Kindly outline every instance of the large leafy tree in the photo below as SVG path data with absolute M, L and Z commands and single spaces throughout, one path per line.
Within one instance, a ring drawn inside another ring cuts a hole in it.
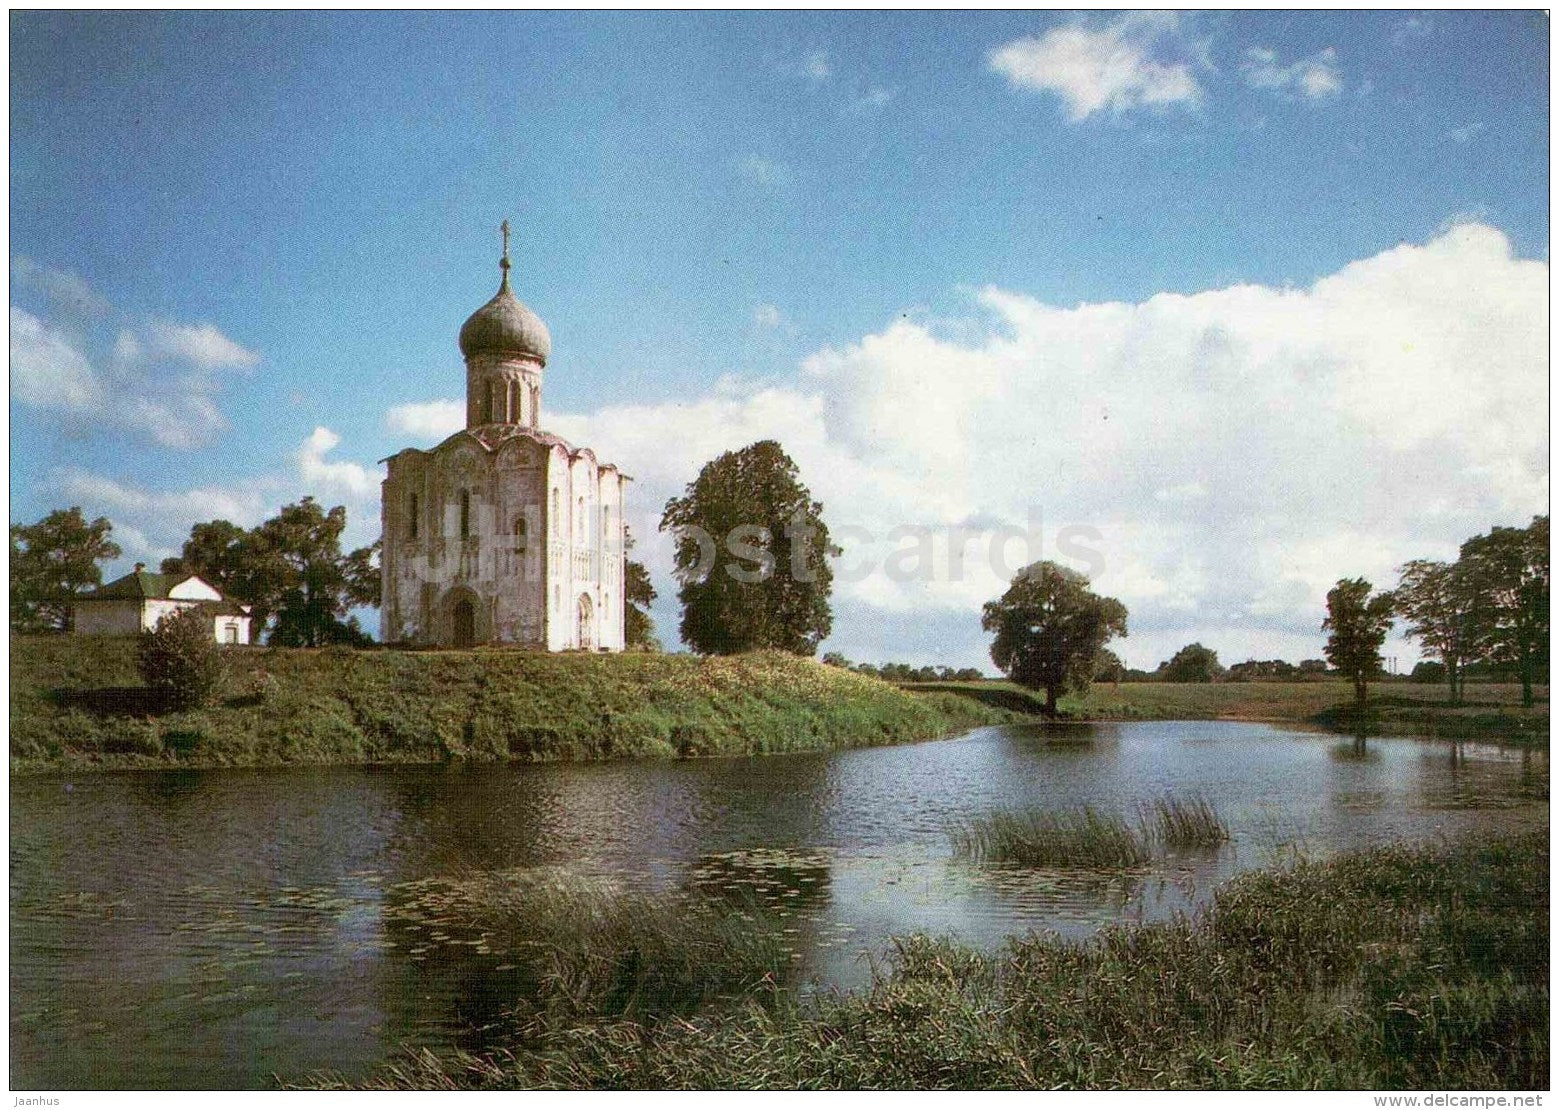
M 246 599 L 251 591 L 248 572 L 252 551 L 250 532 L 224 519 L 194 524 L 179 556 L 162 560 L 160 569 L 165 574 L 180 576 L 197 575 L 226 595 Z
M 1057 716 L 1059 695 L 1064 691 L 1085 691 L 1091 683 L 1102 650 L 1111 638 L 1126 635 L 1127 610 L 1120 601 L 1093 593 L 1084 575 L 1050 561 L 1039 561 L 1021 570 L 1001 598 L 985 604 L 982 623 L 985 630 L 996 634 L 991 650 L 992 661 L 1017 684 L 1046 691 L 1046 715 Z
M 279 513 L 249 532 L 220 520 L 195 525 L 179 559 L 164 561 L 164 571 L 199 574 L 235 599 L 250 605 L 255 630 L 268 630 L 267 642 L 274 645 L 312 647 L 332 643 L 358 643 L 369 638 L 346 613 L 355 605 L 377 605 L 380 601 L 380 577 L 376 562 L 379 543 L 342 553 L 340 540 L 348 521 L 344 505 L 327 510 L 310 496 L 283 507 Z
M 1535 517 L 1527 528 L 1494 527 L 1488 534 L 1471 538 L 1462 545 L 1458 565 L 1466 576 L 1474 601 L 1474 613 L 1484 632 L 1483 655 L 1492 661 L 1516 668 L 1522 685 L 1524 706 L 1534 704 L 1533 686 L 1538 668 L 1548 662 L 1549 610 L 1549 521 L 1547 515 Z
M 776 441 L 766 440 L 719 456 L 704 466 L 682 496 L 669 500 L 659 528 L 675 535 L 682 639 L 702 654 L 728 654 L 768 648 L 811 656 L 833 627 L 829 597 L 833 578 L 826 557 L 836 553 L 822 518 L 823 508 L 800 481 L 798 468 Z
M 1328 615 L 1321 627 L 1331 633 L 1325 647 L 1325 655 L 1330 664 L 1353 683 L 1357 707 L 1362 710 L 1366 701 L 1368 680 L 1381 670 L 1380 649 L 1392 624 L 1392 597 L 1388 594 L 1372 594 L 1372 584 L 1363 578 L 1340 580 L 1327 596 Z
M 1463 666 L 1478 657 L 1487 636 L 1485 610 L 1480 606 L 1466 564 L 1414 559 L 1401 567 L 1398 586 L 1393 593 L 1395 613 L 1407 622 L 1407 632 L 1441 661 L 1453 706 L 1461 703 L 1465 679 Z
M 101 563 L 120 557 L 121 548 L 109 538 L 113 527 L 105 517 L 88 522 L 79 507 L 52 511 L 33 525 L 12 525 L 10 529 L 10 601 L 12 629 L 19 632 L 69 631 L 72 600 L 83 591 L 102 583 Z
M 625 563 L 625 589 L 628 605 L 625 615 L 625 635 L 626 645 L 630 650 L 659 651 L 661 646 L 654 633 L 654 624 L 649 611 L 657 595 L 646 567 L 638 561 L 628 559 Z

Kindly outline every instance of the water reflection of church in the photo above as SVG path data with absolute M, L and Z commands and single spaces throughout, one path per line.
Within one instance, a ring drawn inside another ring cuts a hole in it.
M 542 374 L 550 353 L 550 335 L 542 320 L 514 296 L 509 287 L 508 227 L 506 223 L 501 288 L 460 329 L 459 344 L 466 363 L 467 426 L 428 452 L 409 448 L 389 458 L 382 494 L 382 574 L 381 637 L 385 642 L 460 647 L 501 642 L 555 651 L 573 649 L 623 650 L 625 637 L 623 508 L 627 477 L 592 454 L 540 429 Z

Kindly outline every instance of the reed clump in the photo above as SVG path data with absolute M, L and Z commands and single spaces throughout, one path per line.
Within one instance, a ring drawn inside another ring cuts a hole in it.
M 781 924 L 754 902 L 738 900 L 712 901 L 679 893 L 618 892 L 606 889 L 520 884 L 487 891 L 466 920 L 481 931 L 491 949 L 506 953 L 524 969 L 522 997 L 515 999 L 515 1016 L 523 1022 L 618 1018 L 652 1021 L 690 1014 L 720 1002 L 784 989 L 794 966 Z
M 1141 866 L 1150 860 L 1149 844 L 1141 832 L 1121 818 L 1086 807 L 1074 810 L 1017 814 L 997 813 L 957 822 L 949 832 L 957 855 L 979 862 L 1062 867 L 1125 868 Z
M 1200 796 L 1183 798 L 1171 794 L 1155 799 L 1141 810 L 1141 824 L 1162 847 L 1178 849 L 1217 847 L 1230 839 L 1229 828 L 1210 801 Z

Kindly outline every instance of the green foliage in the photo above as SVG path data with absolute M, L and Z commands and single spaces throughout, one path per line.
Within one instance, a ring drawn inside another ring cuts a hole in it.
M 1447 681 L 1447 669 L 1444 663 L 1424 660 L 1416 664 L 1411 673 L 1411 680 L 1416 683 L 1427 684 L 1436 684 Z
M 629 650 L 657 652 L 662 650 L 662 646 L 656 637 L 650 608 L 658 595 L 646 567 L 636 560 L 626 559 L 624 568 L 626 609 L 625 614 L 625 646 Z M 624 528 L 624 551 L 631 551 L 635 542 L 630 530 Z
M 164 706 L 170 709 L 187 709 L 202 706 L 212 698 L 222 683 L 226 671 L 221 649 L 214 640 L 211 619 L 197 606 L 163 616 L 154 630 L 141 633 L 136 648 L 136 665 L 142 680 Z
M 837 553 L 822 517 L 823 508 L 800 482 L 797 466 L 774 440 L 766 440 L 720 456 L 705 465 L 683 495 L 667 502 L 659 529 L 674 534 L 682 608 L 681 638 L 699 653 L 726 655 L 771 648 L 809 657 L 831 630 L 832 571 L 826 557 Z
M 1171 795 L 1155 799 L 1142 810 L 1142 826 L 1157 843 L 1169 848 L 1204 848 L 1215 847 L 1229 840 L 1230 836 L 1227 826 L 1210 801 L 1202 797 L 1185 798 Z
M 1549 524 L 1547 515 L 1536 517 L 1526 529 L 1495 527 L 1487 534 L 1468 539 L 1461 547 L 1458 564 L 1471 586 L 1473 624 L 1482 631 L 1482 657 L 1514 667 L 1523 685 L 1523 705 L 1533 705 L 1532 688 L 1538 666 L 1548 663 L 1549 615 Z
M 72 599 L 86 589 L 102 582 L 100 563 L 120 557 L 121 548 L 109 538 L 113 525 L 104 517 L 88 523 L 78 506 L 65 510 L 54 510 L 33 525 L 12 525 L 10 529 L 10 613 L 12 630 L 21 633 L 69 631 Z
M 1058 698 L 1063 691 L 1086 691 L 1092 680 L 1099 653 L 1111 638 L 1126 635 L 1127 608 L 1117 600 L 1093 594 L 1084 575 L 1049 561 L 1041 561 L 1022 569 L 1002 597 L 985 605 L 982 624 L 986 631 L 996 633 L 990 655 L 1000 670 L 1021 685 L 1046 691 L 1048 714 L 1056 715 Z
M 161 573 L 185 577 L 196 574 L 228 597 L 248 601 L 253 587 L 249 580 L 249 564 L 252 558 L 249 532 L 222 518 L 214 521 L 194 524 L 180 556 L 162 560 L 160 567 Z
M 904 663 L 890 662 L 877 666 L 865 663 L 852 666 L 857 672 L 900 683 L 963 682 L 978 682 L 984 677 L 976 668 L 955 669 L 945 665 L 937 666 L 932 665 L 916 666 Z M 839 665 L 850 667 L 848 659 Z M 831 653 L 836 655 L 839 660 L 843 660 L 844 656 Z
M 1219 663 L 1216 652 L 1198 643 L 1193 643 L 1182 648 L 1168 661 L 1160 665 L 1157 676 L 1161 681 L 1172 682 L 1203 683 L 1215 681 L 1223 677 L 1224 671 Z
M 1452 704 L 1459 704 L 1463 698 L 1465 679 L 1463 665 L 1479 656 L 1488 635 L 1488 629 L 1480 626 L 1487 621 L 1487 609 L 1479 604 L 1469 564 L 1414 560 L 1400 568 L 1399 584 L 1393 594 L 1395 612 L 1407 622 L 1407 634 L 1420 640 L 1424 647 L 1439 659 L 1442 674 L 1449 687 Z
M 951 835 L 955 853 L 974 860 L 1044 867 L 1129 868 L 1146 864 L 1150 857 L 1147 839 L 1120 817 L 1102 814 L 1087 806 L 1079 810 L 1017 814 L 996 813 L 954 824 Z
M 233 599 L 250 604 L 256 641 L 268 627 L 267 643 L 279 646 L 316 647 L 332 644 L 364 645 L 372 640 L 346 613 L 355 605 L 379 605 L 381 584 L 377 561 L 379 543 L 343 554 L 339 541 L 348 521 L 343 505 L 326 510 L 310 496 L 283 507 L 277 515 L 249 532 L 223 519 L 194 525 L 180 557 L 163 562 L 163 572 L 198 574 Z
M 1090 807 L 1058 812 L 998 813 L 956 822 L 949 833 L 956 854 L 976 861 L 1044 867 L 1129 868 L 1148 863 L 1154 847 L 1179 849 L 1215 847 L 1229 839 L 1229 830 L 1210 802 L 1203 798 L 1165 796 L 1139 808 L 1136 826 L 1117 816 L 1100 813 Z
M 635 560 L 626 560 L 625 565 L 625 585 L 628 607 L 625 613 L 625 640 L 627 649 L 652 652 L 661 650 L 661 646 L 655 635 L 654 623 L 649 613 L 650 607 L 657 595 L 645 566 Z
M 374 1078 L 367 1086 L 425 1089 L 1069 1089 L 1546 1090 L 1549 1070 L 1549 860 L 1546 828 L 1538 833 L 1450 846 L 1381 848 L 1235 878 L 1194 918 L 1110 927 L 1083 942 L 1035 932 L 988 956 L 947 940 L 920 936 L 895 940 L 868 990 L 804 1003 L 763 983 L 736 1002 L 714 995 L 692 1012 L 661 1021 L 582 1016 L 529 1025 L 512 1046 L 487 1056 L 417 1054 Z
M 1380 649 L 1392 623 L 1392 597 L 1388 593 L 1371 596 L 1372 584 L 1361 578 L 1340 580 L 1327 596 L 1328 615 L 1321 628 L 1331 632 L 1325 647 L 1326 658 L 1342 675 L 1353 683 L 1357 705 L 1363 709 L 1368 681 L 1381 671 Z
M 1230 681 L 1238 682 L 1257 681 L 1298 681 L 1306 677 L 1299 668 L 1281 659 L 1263 660 L 1252 659 L 1230 666 L 1225 677 Z M 1325 669 L 1324 661 L 1321 666 L 1323 674 Z
M 778 988 L 793 976 L 793 965 L 778 922 L 753 904 L 740 901 L 723 903 L 679 894 L 615 894 L 600 890 L 520 882 L 484 885 L 468 921 L 489 939 L 488 943 L 523 960 L 532 991 L 516 1002 L 531 1016 L 551 1021 L 630 1017 L 646 1022 L 691 1015 L 706 1006 Z

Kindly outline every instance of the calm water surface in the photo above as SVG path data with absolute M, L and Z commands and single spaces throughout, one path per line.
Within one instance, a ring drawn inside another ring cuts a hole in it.
M 1109 725 L 983 729 L 952 741 L 820 755 L 577 766 L 119 773 L 11 781 L 11 1088 L 264 1087 L 326 1067 L 360 1077 L 405 1045 L 477 1047 L 515 985 L 505 953 L 441 923 L 441 913 L 474 884 L 538 881 L 606 888 L 748 890 L 787 915 L 802 975 L 823 985 L 858 986 L 887 936 L 915 931 L 946 932 L 987 948 L 1035 927 L 1080 937 L 1113 920 L 1154 920 L 1201 902 L 1221 879 L 1296 849 L 1314 857 L 1394 839 L 1442 837 L 1475 827 L 1547 821 L 1548 753 L 1402 739 L 1370 739 L 1361 755 L 1350 740 L 1253 724 L 1144 722 Z M 1124 814 L 1163 792 L 1206 795 L 1230 824 L 1234 841 L 1221 851 L 1169 857 L 1131 875 L 979 867 L 949 858 L 948 823 L 989 811 L 1088 805 Z

